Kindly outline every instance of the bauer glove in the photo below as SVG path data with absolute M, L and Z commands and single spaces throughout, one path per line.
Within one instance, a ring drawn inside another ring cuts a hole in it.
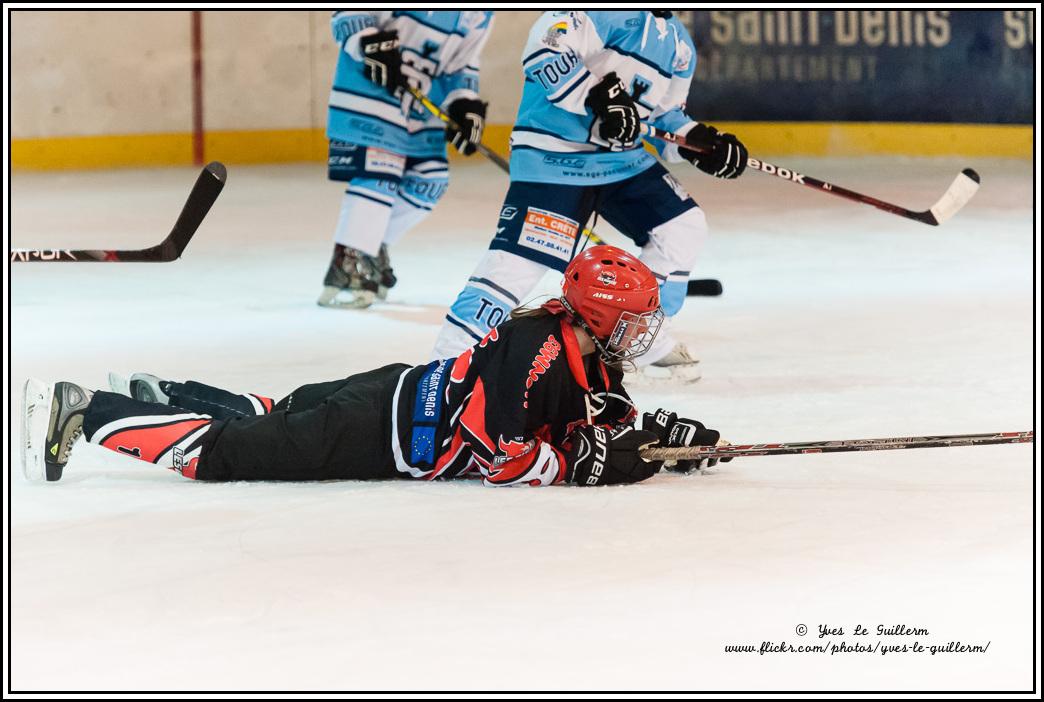
M 678 417 L 676 413 L 659 408 L 655 413 L 643 413 L 642 429 L 656 434 L 659 440 L 659 446 L 672 448 L 683 447 L 728 445 L 727 441 L 720 440 L 720 432 L 707 428 L 698 421 Z M 688 473 L 696 469 L 703 470 L 717 465 L 719 458 L 705 458 L 698 460 L 684 460 L 664 463 L 667 469 L 676 472 Z M 719 459 L 723 462 L 732 461 L 730 457 Z
M 363 56 L 364 68 L 364 74 L 368 80 L 382 87 L 392 95 L 396 95 L 403 85 L 402 68 L 402 61 L 397 30 L 378 32 L 364 36 L 359 40 L 360 51 Z
M 640 449 L 657 444 L 657 435 L 651 432 L 638 430 L 631 426 L 624 426 L 613 428 L 596 425 L 589 425 L 578 428 L 569 436 L 571 443 L 566 456 L 568 467 L 567 482 L 585 486 L 608 485 L 634 483 L 645 480 L 658 472 L 662 465 L 662 461 L 647 461 L 640 456 Z
M 467 156 L 475 153 L 477 144 L 481 143 L 485 122 L 487 103 L 477 99 L 459 98 L 451 103 L 446 110 L 447 114 L 455 124 L 456 128 L 447 125 L 445 132 L 445 140 L 450 143 L 462 154 Z
M 610 72 L 590 90 L 585 104 L 594 113 L 598 136 L 610 144 L 614 150 L 628 149 L 636 145 L 641 133 L 641 122 L 635 103 L 623 83 L 614 72 Z
M 697 122 L 685 135 L 685 143 L 693 149 L 688 149 L 684 146 L 679 146 L 679 154 L 702 171 L 718 178 L 733 179 L 741 176 L 747 166 L 748 150 L 734 135 L 720 132 L 714 127 Z

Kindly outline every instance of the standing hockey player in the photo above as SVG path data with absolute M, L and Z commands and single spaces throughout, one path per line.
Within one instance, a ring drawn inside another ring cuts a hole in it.
M 644 414 L 641 429 L 633 427 L 637 413 L 622 385 L 619 365 L 642 355 L 654 341 L 662 319 L 657 279 L 638 259 L 621 250 L 604 246 L 585 250 L 566 270 L 562 297 L 534 310 L 522 310 L 458 357 L 415 367 L 395 364 L 337 381 L 303 386 L 279 402 L 257 395 L 239 395 L 195 382 L 172 382 L 141 374 L 132 375 L 130 390 L 138 399 L 111 392 L 93 392 L 63 381 L 51 387 L 30 379 L 26 386 L 23 433 L 23 468 L 28 479 L 58 481 L 79 435 L 116 452 L 176 470 L 187 477 L 203 480 L 437 479 L 477 475 L 489 486 L 573 484 L 589 486 L 639 482 L 655 474 L 662 464 L 643 460 L 640 449 L 658 442 L 669 447 L 719 444 L 719 433 L 664 410 Z M 692 470 L 694 461 L 678 463 L 680 470 Z
M 327 134 L 330 140 L 328 178 L 347 183 L 334 236 L 335 247 L 318 302 L 322 306 L 363 308 L 384 297 L 396 281 L 388 255 L 389 247 L 429 214 L 447 187 L 446 141 L 464 155 L 473 154 L 484 129 L 486 106 L 478 97 L 479 56 L 488 36 L 493 13 L 486 11 L 341 11 L 333 13 L 332 30 L 340 49 L 329 105 Z M 417 103 L 403 87 L 408 84 L 422 91 L 452 117 L 459 129 L 449 129 Z
M 684 26 L 668 12 L 658 11 L 545 12 L 532 28 L 521 62 L 525 79 L 518 117 L 511 138 L 511 181 L 490 248 L 451 307 L 433 350 L 433 357 L 453 356 L 480 339 L 530 293 L 548 268 L 562 271 L 577 252 L 583 226 L 595 211 L 642 248 L 641 259 L 660 281 L 662 306 L 669 319 L 682 308 L 688 278 L 707 230 L 704 214 L 686 191 L 642 145 L 642 121 L 684 137 L 693 150 L 654 140 L 658 152 L 671 163 L 683 160 L 718 178 L 738 178 L 746 167 L 747 151 L 736 137 L 692 120 L 683 110 L 696 62 L 695 48 Z M 642 358 L 641 367 L 646 376 L 698 379 L 697 361 L 669 333 L 662 333 L 653 349 Z

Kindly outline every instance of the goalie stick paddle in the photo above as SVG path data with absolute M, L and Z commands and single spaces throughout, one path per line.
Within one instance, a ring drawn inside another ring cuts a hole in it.
M 802 174 L 792 169 L 782 167 L 757 159 L 748 157 L 748 167 L 779 178 L 856 202 L 869 205 L 892 214 L 935 226 L 940 225 L 951 218 L 968 203 L 978 190 L 981 182 L 980 176 L 971 168 L 964 168 L 939 200 L 926 211 L 915 211 Z M 701 152 L 696 148 L 686 145 L 684 138 L 649 125 L 643 125 L 643 132 L 646 137 L 657 138 L 693 151 Z
M 10 262 L 170 262 L 179 258 L 224 187 L 228 172 L 223 164 L 215 161 L 207 165 L 199 175 L 173 228 L 167 237 L 157 245 L 148 248 L 135 250 L 57 249 L 11 249 Z
M 940 436 L 907 437 L 788 443 L 683 447 L 675 448 L 648 448 L 640 450 L 643 459 L 670 461 L 755 456 L 888 450 L 1021 443 L 1034 442 L 1034 431 L 985 434 L 947 435 Z
M 452 118 L 431 101 L 424 93 L 414 86 L 407 85 L 406 90 L 427 109 L 430 113 L 452 128 L 459 129 L 459 127 Z M 687 289 L 687 296 L 717 296 L 722 294 L 722 287 L 720 281 L 713 279 L 690 280 Z M 476 150 L 496 165 L 507 174 L 511 171 L 508 161 L 481 143 L 476 143 Z M 592 230 L 585 228 L 582 233 L 595 245 L 603 245 L 607 243 Z

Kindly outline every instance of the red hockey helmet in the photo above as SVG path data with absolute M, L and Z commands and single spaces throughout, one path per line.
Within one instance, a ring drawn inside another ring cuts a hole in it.
M 630 360 L 648 351 L 662 323 L 663 315 L 660 305 L 658 282 L 651 270 L 636 257 L 621 249 L 606 244 L 586 249 L 574 258 L 565 270 L 563 285 L 563 303 L 591 335 L 602 356 L 610 362 Z

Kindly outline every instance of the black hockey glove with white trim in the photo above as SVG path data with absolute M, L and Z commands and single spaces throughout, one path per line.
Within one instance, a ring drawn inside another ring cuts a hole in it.
M 748 152 L 746 148 L 734 135 L 720 132 L 712 126 L 698 123 L 685 134 L 685 142 L 695 150 L 686 149 L 683 145 L 679 147 L 679 154 L 702 171 L 718 178 L 733 179 L 741 176 L 747 166 Z
M 359 41 L 359 46 L 364 60 L 364 74 L 368 80 L 382 87 L 394 96 L 403 87 L 402 66 L 402 60 L 399 48 L 399 40 L 397 31 L 391 30 L 378 32 L 364 36 Z
M 655 413 L 643 413 L 642 429 L 657 434 L 660 447 L 682 447 L 727 445 L 729 442 L 721 441 L 719 431 L 706 428 L 703 424 L 697 421 L 678 417 L 676 413 L 659 408 Z M 719 459 L 710 459 L 677 461 L 665 463 L 665 467 L 670 471 L 688 473 L 696 469 L 704 470 L 717 464 Z M 732 461 L 730 457 L 719 460 L 723 462 Z
M 596 119 L 598 136 L 609 143 L 613 149 L 628 149 L 636 144 L 641 132 L 640 117 L 635 103 L 623 83 L 614 72 L 610 72 L 590 90 L 585 103 L 592 111 Z
M 631 426 L 624 426 L 613 428 L 597 425 L 587 425 L 577 429 L 570 435 L 571 445 L 566 457 L 569 468 L 567 481 L 578 485 L 591 486 L 636 483 L 647 479 L 658 472 L 662 465 L 662 461 L 646 461 L 640 455 L 640 449 L 657 444 L 657 435 L 653 432 L 638 430 Z
M 466 156 L 475 153 L 477 144 L 481 143 L 485 122 L 486 112 L 488 103 L 476 99 L 460 98 L 452 102 L 445 111 L 458 128 L 455 129 L 447 125 L 445 132 L 445 139 L 455 147 L 457 151 Z

